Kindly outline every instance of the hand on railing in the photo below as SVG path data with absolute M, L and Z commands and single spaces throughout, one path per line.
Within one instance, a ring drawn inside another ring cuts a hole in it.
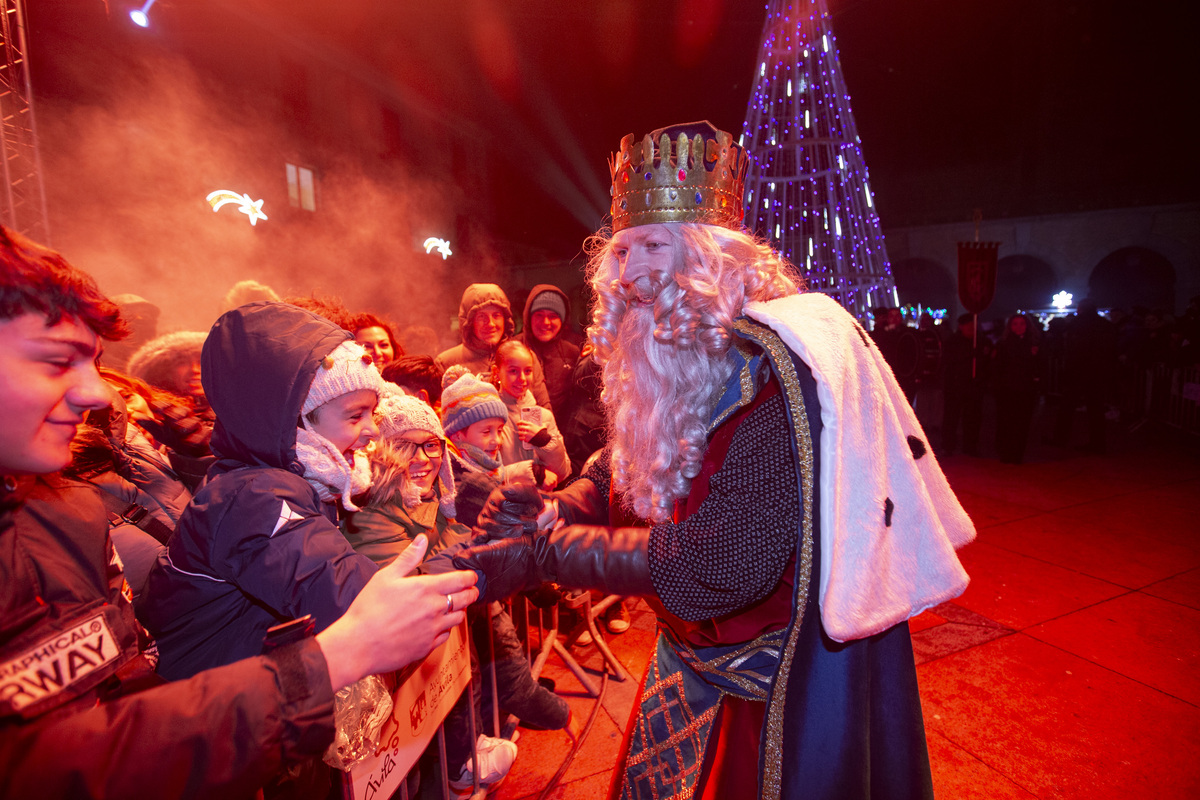
M 427 537 L 419 536 L 393 563 L 376 572 L 343 616 L 316 637 L 326 657 L 333 687 L 335 691 L 367 675 L 391 672 L 422 658 L 447 640 L 450 630 L 463 621 L 464 611 L 478 596 L 475 572 L 458 571 L 435 575 L 410 575 L 420 563 L 428 547 Z

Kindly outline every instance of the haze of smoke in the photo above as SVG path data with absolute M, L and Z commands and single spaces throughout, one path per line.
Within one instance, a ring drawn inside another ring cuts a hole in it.
M 234 282 L 251 277 L 270 285 L 282 296 L 317 292 L 340 296 L 351 310 L 369 310 L 390 317 L 398 326 L 427 324 L 452 341 L 447 328 L 465 282 L 495 279 L 496 264 L 471 263 L 472 276 L 461 275 L 465 261 L 443 261 L 420 250 L 420 242 L 435 230 L 452 228 L 455 189 L 403 173 L 398 165 L 384 163 L 377 175 L 334 155 L 320 159 L 317 214 L 289 207 L 285 169 L 289 154 L 306 152 L 267 116 L 211 92 L 185 62 L 174 60 L 156 64 L 153 70 L 92 104 L 40 106 L 43 158 L 55 246 L 97 278 L 106 293 L 136 293 L 162 307 L 159 330 L 206 329 L 221 311 L 221 298 Z M 268 219 L 253 227 L 231 204 L 214 214 L 204 197 L 217 188 L 262 198 Z

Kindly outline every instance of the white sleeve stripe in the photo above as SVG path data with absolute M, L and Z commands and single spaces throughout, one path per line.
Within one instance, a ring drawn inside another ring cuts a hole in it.
M 219 583 L 228 583 L 228 581 L 209 575 L 202 573 L 186 571 L 173 564 L 168 550 L 165 554 L 166 561 L 169 567 L 177 572 L 187 575 L 200 578 Z

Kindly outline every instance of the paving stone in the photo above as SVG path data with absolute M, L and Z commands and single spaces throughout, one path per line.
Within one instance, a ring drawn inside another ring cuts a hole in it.
M 935 797 L 953 800 L 1031 800 L 1035 795 L 1019 786 L 1009 778 L 940 734 L 927 731 L 927 739 Z
M 1134 592 L 1025 630 L 1029 635 L 1193 704 L 1200 705 L 1200 610 L 1138 592 Z
M 1080 609 L 1128 591 L 1127 588 L 1034 558 L 991 545 L 982 538 L 959 551 L 959 556 L 972 580 L 967 589 L 955 602 L 1007 627 L 1018 630 Z
M 1200 567 L 1149 585 L 1141 589 L 1145 593 L 1200 610 Z
M 980 541 L 1131 589 L 1141 588 L 1192 567 L 1200 567 L 1200 541 L 1190 544 L 1179 544 L 1168 523 L 1146 523 L 1135 528 L 1114 524 L 1110 516 L 1097 515 L 1088 520 L 1075 509 L 1066 509 L 994 526 L 980 534 Z M 1126 497 L 1126 502 L 1136 503 L 1140 495 Z M 1152 516 L 1152 512 L 1141 511 L 1143 521 Z
M 925 613 L 934 613 L 943 620 L 942 624 L 925 627 L 911 634 L 915 660 L 918 665 L 935 659 L 944 657 L 1012 633 L 1011 629 L 985 617 L 953 603 L 944 603 Z
M 1200 791 L 1200 762 L 1194 756 L 1200 746 L 1200 708 L 1022 633 L 1013 634 L 917 667 L 928 738 L 940 736 L 1039 798 L 1125 799 L 1135 797 L 1196 797 Z M 942 776 L 947 783 L 959 780 Z

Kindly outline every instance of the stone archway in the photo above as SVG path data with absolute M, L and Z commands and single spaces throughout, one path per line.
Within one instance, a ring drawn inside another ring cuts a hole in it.
M 1050 307 L 1053 295 L 1062 288 L 1056 285 L 1058 280 L 1052 266 L 1041 259 L 1027 254 L 1017 254 L 1002 257 L 998 260 L 996 293 L 992 303 L 984 314 L 989 317 L 1006 317 L 1020 310 L 1042 309 Z
M 938 262 L 931 259 L 915 257 L 892 264 L 892 271 L 901 305 L 920 304 L 927 307 L 948 309 L 952 312 L 958 305 L 956 282 L 951 271 Z
M 1122 308 L 1129 311 L 1138 306 L 1174 313 L 1176 272 L 1170 261 L 1159 253 L 1144 247 L 1132 246 L 1116 250 L 1103 258 L 1092 270 L 1088 282 L 1090 296 L 1100 308 Z

